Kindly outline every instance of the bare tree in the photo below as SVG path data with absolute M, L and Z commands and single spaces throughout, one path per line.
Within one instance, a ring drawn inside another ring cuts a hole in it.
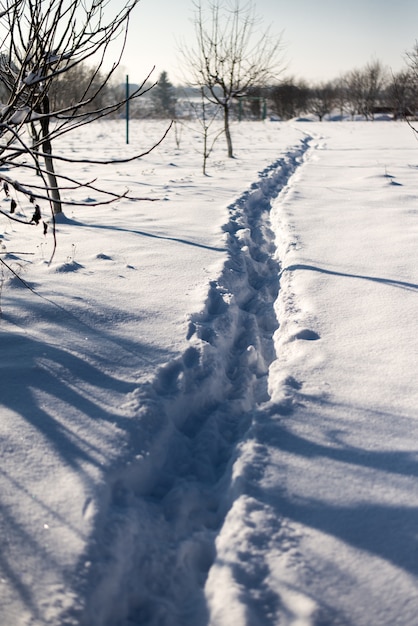
M 418 42 L 416 42 L 412 50 L 408 52 L 406 57 L 407 63 L 407 78 L 404 77 L 405 81 L 407 80 L 408 84 L 405 88 L 407 95 L 407 105 L 403 114 L 407 118 L 412 116 L 415 120 L 418 112 Z M 417 127 L 413 127 L 414 131 L 418 133 Z
M 119 85 L 114 84 L 115 80 L 105 82 L 105 76 L 103 72 L 97 71 L 92 81 L 92 67 L 87 63 L 82 63 L 55 77 L 57 78 L 52 82 L 49 90 L 50 106 L 54 110 L 59 110 L 75 104 L 85 99 L 89 100 L 86 104 L 82 106 L 83 112 L 93 113 L 111 103 L 124 98 L 126 93 L 126 89 L 120 90 L 120 94 L 115 92 L 119 89 Z
M 387 80 L 387 74 L 385 69 L 379 61 L 375 61 L 375 62 L 367 64 L 364 70 L 365 84 L 366 93 L 365 96 L 365 109 L 364 113 L 366 117 L 373 119 L 374 115 L 374 111 L 379 102 L 380 99 Z
M 345 80 L 347 91 L 347 98 L 352 118 L 356 113 L 364 116 L 367 119 L 373 119 L 374 115 L 374 110 L 379 101 L 386 82 L 386 71 L 379 61 L 367 64 L 363 69 L 354 69 L 346 75 Z
M 342 78 L 342 83 L 347 94 L 346 105 L 347 110 L 350 115 L 352 120 L 354 120 L 355 115 L 359 114 L 362 110 L 363 106 L 363 90 L 360 70 L 355 69 L 346 73 Z
M 202 146 L 202 171 L 203 175 L 207 176 L 207 162 L 218 138 L 223 134 L 224 130 L 223 128 L 219 129 L 219 127 L 212 128 L 218 117 L 219 107 L 215 107 L 208 102 L 205 97 L 204 88 L 200 88 L 200 101 L 190 101 L 189 105 L 194 114 L 194 115 L 200 126 L 203 141 Z
M 349 103 L 350 103 L 348 91 L 349 91 L 347 81 L 345 76 L 341 75 L 332 82 L 334 90 L 335 98 L 335 107 L 339 110 L 340 120 L 342 121 L 344 118 L 344 114 L 349 111 Z
M 0 4 L 0 81 L 3 104 L 0 110 L 0 164 L 19 171 L 17 179 L 0 172 L 0 178 L 7 194 L 11 188 L 25 200 L 33 203 L 35 208 L 31 223 L 38 223 L 41 219 L 39 205 L 44 201 L 48 202 L 54 215 L 62 211 L 63 204 L 59 188 L 65 185 L 67 190 L 87 187 L 105 195 L 98 203 L 112 202 L 120 197 L 110 191 L 95 187 L 91 182 L 80 182 L 57 172 L 57 162 L 75 163 L 75 158 L 54 154 L 52 149 L 53 141 L 64 134 L 118 110 L 127 102 L 125 98 L 110 102 L 101 97 L 119 65 L 125 42 L 130 15 L 140 0 L 128 0 L 111 16 L 109 0 L 3 0 Z M 66 78 L 72 79 L 78 70 L 83 77 L 78 86 L 78 91 L 73 91 L 66 101 L 56 95 Z M 105 70 L 108 49 L 116 38 L 120 40 L 120 49 L 109 69 Z M 35 183 L 22 180 L 28 170 L 38 172 L 41 180 Z M 134 99 L 146 92 L 145 81 L 127 99 Z M 104 163 L 99 159 L 90 159 L 89 163 Z M 134 155 L 130 160 L 144 155 Z
M 270 91 L 270 95 L 275 113 L 283 120 L 287 120 L 299 115 L 307 110 L 309 90 L 306 84 L 302 81 L 296 81 L 292 78 L 288 78 L 281 83 L 272 87 Z
M 257 30 L 259 21 L 256 16 L 252 2 L 241 5 L 239 0 L 214 0 L 210 2 L 206 11 L 202 8 L 202 1 L 194 2 L 195 10 L 194 22 L 196 35 L 196 48 L 183 47 L 181 51 L 185 59 L 191 75 L 190 84 L 204 90 L 204 98 L 222 108 L 228 157 L 234 157 L 230 127 L 230 114 L 232 105 L 236 99 L 245 95 L 254 86 L 262 87 L 266 85 L 273 74 L 280 67 L 280 38 L 271 36 L 269 29 L 261 33 Z
M 418 109 L 418 86 L 417 82 L 418 76 L 414 78 L 410 70 L 404 70 L 392 75 L 390 82 L 388 84 L 385 94 L 385 100 L 389 109 L 393 112 L 394 119 L 407 119 L 413 116 Z
M 330 82 L 313 87 L 310 91 L 310 94 L 308 100 L 308 109 L 314 114 L 318 116 L 319 121 L 323 120 L 325 115 L 329 115 L 332 111 L 335 104 L 335 91 L 333 86 Z

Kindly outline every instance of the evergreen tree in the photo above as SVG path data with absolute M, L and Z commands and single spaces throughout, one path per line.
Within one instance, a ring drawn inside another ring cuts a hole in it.
M 157 83 L 150 93 L 153 104 L 153 115 L 160 118 L 175 118 L 175 108 L 176 102 L 175 89 L 171 82 L 169 81 L 167 72 L 163 71 L 160 75 Z

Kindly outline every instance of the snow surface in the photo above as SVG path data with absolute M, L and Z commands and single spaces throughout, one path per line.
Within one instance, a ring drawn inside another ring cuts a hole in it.
M 220 140 L 208 163 L 210 176 L 202 176 L 199 127 L 184 126 L 178 147 L 173 133 L 147 158 L 113 166 L 66 165 L 70 174 L 154 201 L 128 201 L 98 207 L 93 192 L 74 191 L 69 199 L 86 201 L 90 206 L 68 208 L 58 224 L 58 248 L 51 265 L 52 235 L 2 219 L 1 256 L 32 289 L 2 267 L 0 341 L 2 351 L 0 505 L 0 623 L 5 626 L 309 626 L 418 625 L 418 335 L 416 331 L 418 275 L 418 146 L 410 128 L 400 122 L 238 123 L 232 128 L 237 158 L 227 160 Z M 118 159 L 147 149 L 164 131 L 160 122 L 132 122 L 128 147 L 124 142 L 124 122 L 98 122 L 66 138 L 66 155 Z M 18 210 L 31 217 L 30 205 Z

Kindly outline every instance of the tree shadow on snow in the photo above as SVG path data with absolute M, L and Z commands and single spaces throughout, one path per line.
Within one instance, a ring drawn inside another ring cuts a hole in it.
M 167 360 L 172 356 L 138 340 L 132 341 L 106 328 L 105 320 L 99 327 L 96 318 L 78 319 L 74 314 L 53 308 L 50 302 L 33 299 L 22 307 L 22 317 L 17 321 L 7 316 L 7 297 L 3 297 L 6 312 L 0 330 L 1 362 L 0 421 L 0 582 L 2 589 L 1 616 L 7 615 L 7 606 L 15 607 L 17 601 L 38 623 L 45 622 L 48 609 L 46 587 L 66 589 L 74 587 L 74 569 L 67 564 L 72 560 L 71 551 L 65 544 L 81 546 L 88 538 L 89 523 L 83 519 L 90 500 L 106 497 L 103 473 L 111 472 L 115 463 L 120 463 L 125 444 L 135 441 L 140 428 L 135 417 L 135 408 L 122 408 L 129 397 L 138 387 L 137 375 L 148 368 L 152 368 L 155 360 Z M 33 333 L 30 319 L 45 320 L 45 325 L 37 324 Z M 77 513 L 69 520 L 63 512 L 72 509 Z M 57 542 L 62 545 L 62 555 L 55 552 Z
M 418 290 L 418 284 L 393 279 L 346 273 L 305 264 L 294 264 L 283 269 L 282 272 L 290 271 L 303 270 L 312 271 L 330 275 L 352 278 L 356 278 L 383 284 L 389 286 L 415 291 Z
M 397 435 L 404 438 L 409 432 L 411 442 L 417 440 L 418 432 L 411 432 L 411 428 L 418 430 L 414 420 L 408 416 L 390 415 L 380 411 L 371 411 L 352 406 L 338 407 L 339 412 L 345 408 L 347 419 L 333 418 L 334 407 L 322 399 L 319 406 L 300 407 L 288 415 L 272 414 L 268 417 L 260 415 L 254 430 L 258 442 L 278 451 L 276 469 L 283 488 L 267 490 L 258 494 L 277 510 L 278 514 L 337 538 L 365 553 L 372 554 L 418 577 L 418 538 L 417 531 L 418 509 L 418 491 L 416 487 L 418 475 L 418 450 L 411 446 L 410 450 L 396 444 Z M 357 433 L 356 441 L 363 441 L 364 448 L 349 442 L 356 428 L 361 429 L 361 434 Z M 377 432 L 381 424 L 385 435 L 384 442 L 378 440 Z
M 76 224 L 83 225 L 84 227 L 128 233 L 145 237 L 163 240 L 187 245 L 217 252 L 226 252 L 227 248 L 212 246 L 206 244 L 200 243 L 186 239 L 171 236 L 167 235 L 154 233 L 140 230 L 124 228 L 113 225 L 97 224 L 82 224 L 73 220 L 71 223 L 75 225 Z

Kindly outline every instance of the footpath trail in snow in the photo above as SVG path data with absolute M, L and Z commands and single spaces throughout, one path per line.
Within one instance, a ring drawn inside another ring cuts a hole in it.
M 224 519 L 236 496 L 236 486 L 231 483 L 231 471 L 237 445 L 250 426 L 254 409 L 268 399 L 267 388 L 268 368 L 274 358 L 273 334 L 278 325 L 274 307 L 278 292 L 279 266 L 269 217 L 272 202 L 287 184 L 309 147 L 309 140 L 302 135 L 295 147 L 260 173 L 259 179 L 229 207 L 229 220 L 224 227 L 228 257 L 220 276 L 210 283 L 204 310 L 190 317 L 188 335 L 189 346 L 181 356 L 161 367 L 151 384 L 131 397 L 144 431 L 144 422 L 150 426 L 149 463 L 139 454 L 137 463 L 122 471 L 115 481 L 111 505 L 107 513 L 104 527 L 98 529 L 99 547 L 103 550 L 103 537 L 110 553 L 94 553 L 92 560 L 96 565 L 91 574 L 94 583 L 82 621 L 87 625 L 94 620 L 97 624 L 202 626 L 211 620 L 204 590 L 205 581 L 216 556 L 215 541 Z M 110 559 L 111 567 L 105 565 L 102 559 Z
M 87 205 L 67 208 L 65 218 L 58 220 L 58 247 L 52 263 L 48 264 L 53 236 L 2 218 L 1 256 L 32 289 L 2 268 L 1 329 L 2 367 L 0 443 L 1 542 L 0 569 L 0 622 L 15 626 L 110 625 L 136 623 L 174 622 L 189 613 L 205 623 L 207 608 L 201 589 L 213 556 L 213 540 L 223 516 L 223 488 L 216 492 L 216 481 L 228 464 L 238 432 L 236 415 L 218 431 L 209 427 L 209 416 L 229 400 L 236 380 L 236 405 L 251 405 L 252 376 L 241 397 L 239 382 L 251 363 L 254 373 L 262 368 L 268 353 L 257 355 L 257 337 L 251 336 L 247 355 L 245 337 L 241 341 L 245 358 L 240 357 L 238 334 L 241 321 L 256 332 L 257 324 L 245 319 L 228 286 L 229 269 L 219 281 L 226 260 L 237 263 L 241 303 L 250 292 L 235 227 L 245 249 L 263 256 L 262 223 L 258 245 L 246 241 L 248 230 L 239 227 L 239 201 L 243 211 L 252 196 L 268 208 L 268 198 L 282 187 L 304 148 L 301 132 L 283 125 L 251 123 L 235 126 L 238 159 L 225 161 L 223 145 L 216 145 L 210 164 L 211 177 L 201 176 L 199 128 L 192 123 L 182 128 L 181 145 L 173 136 L 143 160 L 120 163 L 114 168 L 96 168 L 81 160 L 93 152 L 100 159 L 122 159 L 142 152 L 163 135 L 164 123 L 134 121 L 130 145 L 125 146 L 123 120 L 93 124 L 64 142 L 61 148 L 81 161 L 71 165 L 71 175 L 87 181 L 97 177 L 108 190 L 151 198 L 155 202 L 131 202 L 125 198 L 114 205 L 94 206 L 98 197 L 79 188 L 68 197 Z M 265 272 L 274 271 L 272 293 L 277 289 L 277 263 L 272 259 Z M 30 218 L 32 207 L 18 204 L 19 217 Z M 191 532 L 192 519 L 200 517 L 201 535 Z M 222 230 L 231 203 L 231 232 Z M 258 277 L 249 264 L 256 295 Z M 175 577 L 177 562 L 184 575 Z M 267 168 L 260 182 L 258 173 Z

